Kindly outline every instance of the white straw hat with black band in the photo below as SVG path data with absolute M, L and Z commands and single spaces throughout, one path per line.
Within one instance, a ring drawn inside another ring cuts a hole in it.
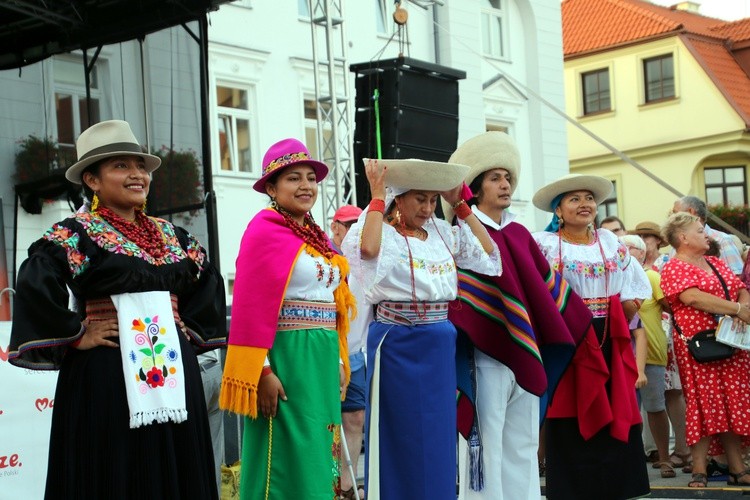
M 121 120 L 108 120 L 96 124 L 83 131 L 77 140 L 76 147 L 78 161 L 66 170 L 65 176 L 67 180 L 76 184 L 81 184 L 81 176 L 86 167 L 100 160 L 110 157 L 128 155 L 140 156 L 145 162 L 146 171 L 150 173 L 157 169 L 161 163 L 161 159 L 156 156 L 143 152 L 128 123 Z

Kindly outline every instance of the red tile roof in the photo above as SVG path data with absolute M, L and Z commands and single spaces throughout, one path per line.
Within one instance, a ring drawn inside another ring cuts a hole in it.
M 732 22 L 728 22 L 687 11 L 658 6 L 643 0 L 563 0 L 562 5 L 563 37 L 563 52 L 566 60 L 572 58 L 670 36 L 680 36 L 685 44 L 732 106 L 736 109 L 749 128 L 750 125 L 750 77 L 737 63 L 731 52 L 731 44 L 750 41 L 750 18 Z
M 712 28 L 712 32 L 721 37 L 729 39 L 736 43 L 750 40 L 750 18 L 746 18 L 737 21 L 724 23 L 721 24 Z

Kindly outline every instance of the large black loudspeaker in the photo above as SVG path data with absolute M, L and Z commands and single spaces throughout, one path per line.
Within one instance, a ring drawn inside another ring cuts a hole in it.
M 363 158 L 377 158 L 375 101 L 373 97 L 377 88 L 379 95 L 378 100 L 382 157 L 395 159 L 416 158 L 425 160 L 446 161 L 456 148 L 458 137 L 458 109 L 459 104 L 458 81 L 467 77 L 465 72 L 409 58 L 401 57 L 396 59 L 382 60 L 350 65 L 350 70 L 356 74 L 354 151 L 357 197 L 360 205 L 364 206 L 370 199 L 369 187 L 364 171 Z

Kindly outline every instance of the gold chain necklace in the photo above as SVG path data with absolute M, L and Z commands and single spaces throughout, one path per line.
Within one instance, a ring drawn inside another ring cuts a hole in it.
M 589 229 L 587 227 L 585 236 L 581 236 L 573 235 L 569 233 L 563 229 L 561 229 L 561 235 L 566 241 L 570 243 L 586 245 L 591 242 L 591 234 Z

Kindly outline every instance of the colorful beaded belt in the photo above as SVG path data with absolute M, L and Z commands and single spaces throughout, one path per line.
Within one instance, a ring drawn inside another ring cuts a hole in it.
M 92 321 L 101 321 L 111 319 L 117 319 L 117 310 L 110 296 L 99 299 L 86 300 L 86 317 Z M 180 318 L 178 310 L 178 297 L 174 294 L 170 294 L 172 309 L 174 317 L 176 323 L 180 321 Z
M 399 302 L 383 301 L 378 304 L 376 316 L 377 321 L 385 323 L 404 325 L 413 325 L 434 323 L 447 320 L 448 310 L 448 302 L 425 302 L 416 304 L 412 302 Z
M 600 297 L 596 298 L 584 298 L 583 300 L 584 302 L 592 313 L 594 317 L 606 317 L 608 308 L 609 298 L 607 297 Z
M 305 329 L 324 328 L 336 330 L 336 307 L 335 303 L 306 301 L 298 300 L 284 300 L 281 307 L 278 323 L 278 330 L 294 330 Z

